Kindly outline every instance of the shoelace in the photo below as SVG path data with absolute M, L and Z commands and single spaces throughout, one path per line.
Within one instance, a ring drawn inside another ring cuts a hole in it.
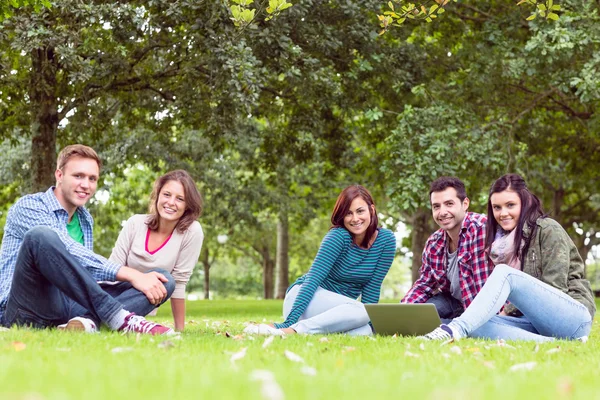
M 432 340 L 447 339 L 452 339 L 451 335 L 447 332 L 441 328 L 438 327 L 433 331 L 426 335 L 425 334 L 425 338 Z
M 125 332 L 138 332 L 147 333 L 151 331 L 157 324 L 149 321 L 143 317 L 136 315 L 130 317 L 126 327 L 122 330 Z

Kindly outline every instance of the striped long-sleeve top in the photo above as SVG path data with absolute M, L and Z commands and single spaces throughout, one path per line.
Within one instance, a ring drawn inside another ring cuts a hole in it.
M 329 231 L 323 240 L 309 272 L 297 280 L 292 286 L 302 284 L 302 286 L 287 318 L 283 323 L 274 325 L 278 328 L 285 328 L 295 324 L 306 309 L 318 287 L 355 299 L 361 298 L 361 302 L 366 304 L 379 302 L 381 285 L 393 261 L 396 248 L 396 240 L 394 234 L 388 229 L 380 228 L 376 239 L 369 249 L 364 249 L 354 244 L 351 234 L 344 228 L 334 228 Z

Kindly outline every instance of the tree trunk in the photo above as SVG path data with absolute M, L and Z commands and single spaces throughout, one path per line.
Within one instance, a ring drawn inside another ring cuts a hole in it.
M 203 266 L 204 272 L 204 299 L 209 301 L 210 297 L 210 290 L 209 279 L 210 274 L 209 274 L 211 266 L 211 262 L 209 260 L 209 250 L 207 246 L 204 246 L 201 253 L 201 262 Z
M 264 245 L 262 248 L 261 254 L 263 261 L 263 281 L 264 289 L 263 294 L 264 299 L 274 299 L 274 278 L 275 262 L 270 256 L 268 245 Z
M 412 273 L 412 281 L 413 283 L 419 278 L 419 270 L 421 266 L 422 255 L 427 239 L 432 232 L 430 224 L 431 215 L 429 211 L 425 209 L 419 209 L 414 214 L 411 222 L 412 226 L 412 232 L 411 251 L 413 255 L 412 260 L 412 265 L 411 269 Z
M 280 212 L 279 219 L 277 226 L 277 252 L 276 259 L 278 275 L 277 276 L 277 291 L 276 298 L 283 299 L 285 296 L 286 291 L 289 285 L 289 225 L 287 209 L 283 207 Z
M 31 158 L 31 188 L 33 192 L 44 191 L 54 183 L 54 173 L 56 166 L 56 143 L 58 123 L 57 74 L 57 62 L 52 46 L 47 48 L 35 49 L 31 51 L 32 65 L 29 94 L 31 100 L 32 112 L 35 116 L 31 128 L 32 137 Z

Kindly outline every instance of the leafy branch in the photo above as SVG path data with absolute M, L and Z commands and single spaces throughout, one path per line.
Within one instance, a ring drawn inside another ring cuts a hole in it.
M 229 7 L 232 15 L 231 19 L 234 23 L 235 26 L 243 29 L 255 22 L 255 20 L 259 17 L 263 10 L 260 8 L 249 8 L 255 0 L 231 0 L 234 4 Z M 269 0 L 269 6 L 263 9 L 266 14 L 265 21 L 268 21 L 277 16 L 284 10 L 292 6 L 292 3 L 287 2 L 287 0 Z
M 443 13 L 450 0 L 431 0 L 418 3 L 407 2 L 402 0 L 391 0 L 387 2 L 388 9 L 382 14 L 378 15 L 380 26 L 383 28 L 379 35 L 385 33 L 391 26 L 400 26 L 407 20 L 432 22 L 436 18 Z M 561 6 L 557 4 L 552 0 L 520 0 L 516 6 L 524 5 L 533 7 L 532 14 L 525 20 L 532 21 L 539 15 L 547 20 L 558 20 L 559 16 L 556 12 L 561 10 Z M 454 3 L 458 0 L 452 0 Z
M 546 0 L 542 1 L 532 0 L 521 0 L 516 4 L 519 5 L 525 4 L 535 7 L 531 14 L 527 19 L 529 21 L 534 20 L 538 15 L 548 20 L 552 20 L 556 21 L 560 18 L 556 12 L 561 10 L 561 6 L 557 4 L 554 4 L 553 0 Z

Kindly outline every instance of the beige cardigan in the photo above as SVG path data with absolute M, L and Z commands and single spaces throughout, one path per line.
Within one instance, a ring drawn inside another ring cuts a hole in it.
M 146 239 L 148 228 L 145 222 L 148 216 L 144 214 L 138 214 L 131 217 L 125 224 L 116 242 L 109 259 L 114 262 L 145 272 L 152 268 L 161 268 L 171 273 L 176 282 L 176 288 L 171 298 L 185 299 L 185 289 L 200 254 L 204 236 L 201 226 L 198 221 L 194 221 L 183 234 L 175 230 L 169 239 L 157 250 L 152 254 L 146 251 Z

